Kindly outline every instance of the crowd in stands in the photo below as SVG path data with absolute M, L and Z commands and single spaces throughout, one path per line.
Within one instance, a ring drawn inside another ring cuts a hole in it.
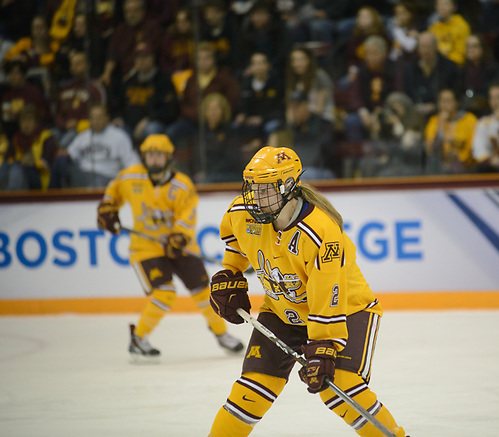
M 176 166 L 199 183 L 239 181 L 244 164 L 262 144 L 296 148 L 306 170 L 302 178 L 319 179 L 430 175 L 499 172 L 499 2 L 492 0 L 389 0 L 369 2 L 358 0 L 170 0 L 3 0 L 0 5 L 0 190 L 102 187 L 123 168 L 139 160 L 138 147 L 149 134 L 166 133 L 175 145 Z

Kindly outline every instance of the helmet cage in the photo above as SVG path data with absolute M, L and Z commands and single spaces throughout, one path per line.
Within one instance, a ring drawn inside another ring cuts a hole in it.
M 280 179 L 276 182 L 265 182 L 257 183 L 244 180 L 242 190 L 242 196 L 245 208 L 255 221 L 262 224 L 268 224 L 276 220 L 282 210 L 289 201 L 298 195 L 300 189 L 297 186 L 299 179 L 295 180 L 291 176 L 284 182 Z M 258 193 L 258 201 L 265 204 L 265 212 L 255 199 L 255 185 L 265 185 L 272 186 L 276 192 L 271 192 L 267 189 L 267 199 Z M 275 197 L 275 201 L 270 204 L 270 197 Z

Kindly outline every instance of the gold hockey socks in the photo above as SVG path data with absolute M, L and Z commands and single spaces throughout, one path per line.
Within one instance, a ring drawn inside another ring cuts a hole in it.
M 146 305 L 137 324 L 135 331 L 136 335 L 142 338 L 151 332 L 158 324 L 166 312 L 170 310 L 172 305 L 176 299 L 176 293 L 173 291 L 167 291 L 154 289 L 150 296 L 150 299 Z
M 334 383 L 371 414 L 398 437 L 405 437 L 405 431 L 397 425 L 391 414 L 382 403 L 378 401 L 375 393 L 371 391 L 362 378 L 357 374 L 339 369 L 335 371 Z M 358 435 L 366 437 L 383 437 L 383 433 L 376 428 L 356 411 L 348 405 L 331 390 L 321 391 L 320 395 L 325 405 L 339 416 L 348 424 L 349 424 Z
M 274 401 L 283 389 L 286 383 L 285 379 L 253 372 L 249 372 L 242 375 L 234 384 L 231 392 L 225 404 L 219 411 L 213 423 L 210 436 L 215 437 L 247 437 L 259 421 L 272 405 Z
M 224 320 L 215 313 L 212 308 L 209 301 L 210 289 L 209 287 L 205 287 L 198 292 L 195 290 L 191 291 L 192 296 L 198 307 L 201 313 L 206 320 L 209 327 L 214 334 L 218 336 L 224 334 L 227 330 L 226 324 Z
M 210 433 L 208 437 L 245 437 L 249 435 L 254 427 L 240 420 L 234 416 L 222 407 L 217 414 Z

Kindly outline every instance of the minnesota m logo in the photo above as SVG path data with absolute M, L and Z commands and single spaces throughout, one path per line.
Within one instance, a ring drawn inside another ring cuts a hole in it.
M 261 346 L 252 346 L 246 358 L 253 357 L 257 358 L 261 358 L 260 347 Z
M 279 164 L 283 161 L 287 159 L 291 159 L 285 152 L 281 152 L 276 155 L 277 163 Z
M 334 259 L 336 259 L 340 257 L 340 245 L 338 241 L 333 241 L 335 242 L 326 242 L 325 245 L 325 252 L 323 256 L 321 257 L 321 261 L 324 263 L 330 262 Z

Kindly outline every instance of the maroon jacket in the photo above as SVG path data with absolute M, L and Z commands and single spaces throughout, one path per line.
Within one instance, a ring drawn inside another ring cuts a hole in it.
M 203 97 L 211 93 L 219 93 L 226 97 L 231 107 L 232 114 L 236 113 L 238 99 L 240 86 L 238 81 L 234 77 L 222 70 L 219 70 L 215 76 L 205 89 L 201 93 Z M 181 104 L 181 116 L 197 122 L 199 118 L 197 76 L 194 74 L 188 79 Z
M 7 159 L 15 158 L 17 151 L 24 155 L 30 151 L 34 143 L 39 137 L 43 131 L 43 127 L 38 127 L 29 135 L 25 135 L 18 131 L 14 136 L 12 141 L 9 144 L 5 157 Z M 58 145 L 54 135 L 50 135 L 44 142 L 41 157 L 51 165 L 54 160 L 58 149 Z
M 65 85 L 59 90 L 57 98 L 57 110 L 55 118 L 56 125 L 61 129 L 65 130 L 67 121 L 73 119 L 78 121 L 88 119 L 90 107 L 95 104 L 106 104 L 106 94 L 105 90 L 98 82 L 89 80 L 75 80 Z
M 186 36 L 176 35 L 172 33 L 166 33 L 162 40 L 160 49 L 159 50 L 159 65 L 162 70 L 170 74 L 174 72 L 193 68 L 194 44 L 194 40 L 192 36 Z
M 17 120 L 19 111 L 28 104 L 33 106 L 37 109 L 42 125 L 52 125 L 52 119 L 47 101 L 39 88 L 27 82 L 22 88 L 12 88 L 6 91 L 0 100 L 2 115 L 1 113 L 2 124 L 7 135 L 10 139 L 17 130 L 18 126 Z
M 157 56 L 163 32 L 157 23 L 146 19 L 142 23 L 135 27 L 131 27 L 127 24 L 123 22 L 117 27 L 112 36 L 109 43 L 107 55 L 107 60 L 111 60 L 115 62 L 123 75 L 127 74 L 134 65 L 134 50 L 139 42 L 148 42 Z
M 362 107 L 365 107 L 371 111 L 378 107 L 382 107 L 386 98 L 391 92 L 402 91 L 402 80 L 401 73 L 394 62 L 387 60 L 382 71 L 376 72 L 370 71 L 366 66 L 365 62 L 361 63 L 358 75 L 352 86 L 349 103 L 349 111 L 356 111 Z

